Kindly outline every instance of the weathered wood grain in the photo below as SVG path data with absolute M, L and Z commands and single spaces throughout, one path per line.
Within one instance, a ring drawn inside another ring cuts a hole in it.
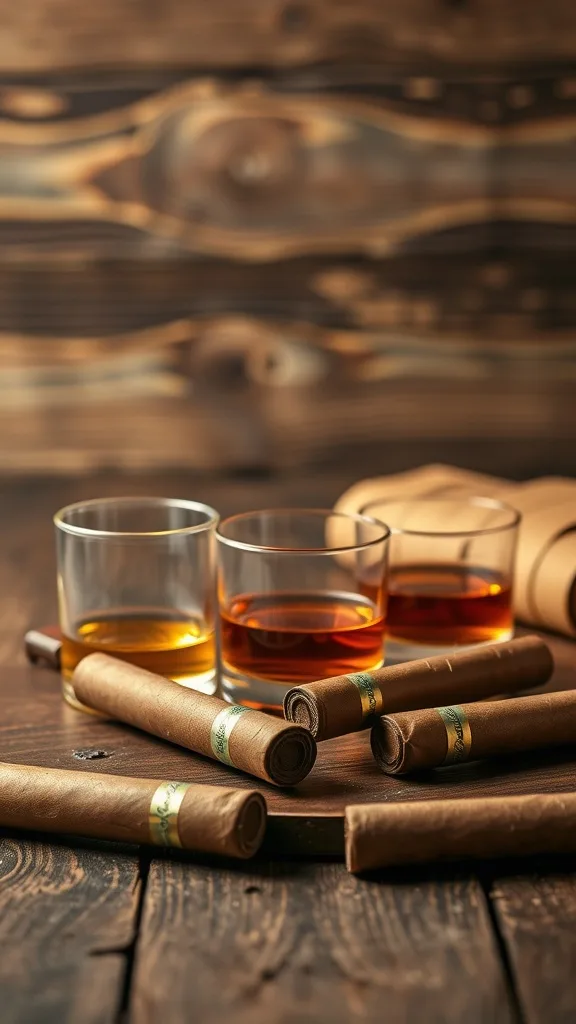
M 245 0 L 240 6 L 228 0 L 216 0 L 208 6 L 199 0 L 183 5 L 172 0 L 159 7 L 109 1 L 79 8 L 68 0 L 38 0 L 34 4 L 6 6 L 0 56 L 2 67 L 11 72 L 50 71 L 56 68 L 163 65 L 240 66 L 312 64 L 324 61 L 363 61 L 418 64 L 443 63 L 482 65 L 491 62 L 551 61 L 574 58 L 576 51 L 576 20 L 573 7 L 567 0 L 552 0 L 544 9 L 536 3 L 525 4 L 518 0 L 490 0 L 480 6 L 464 3 L 436 3 L 431 0 L 390 0 L 384 5 L 375 0 L 336 3 L 332 0 L 274 0 Z
M 225 339 L 247 348 L 249 336 L 278 336 L 279 340 L 332 349 L 343 357 L 355 348 L 358 355 L 390 346 L 394 339 L 406 346 L 428 341 L 431 354 L 449 347 L 442 342 L 457 342 L 464 355 L 474 344 L 509 354 L 537 352 L 529 346 L 540 342 L 553 351 L 573 341 L 576 330 L 576 301 L 573 287 L 576 259 L 567 254 L 502 248 L 497 255 L 466 253 L 427 256 L 405 255 L 378 261 L 343 259 L 297 259 L 256 265 L 218 261 L 88 262 L 56 259 L 53 252 L 18 262 L 0 260 L 0 368 L 34 369 L 56 364 L 62 369 L 79 365 L 81 361 L 142 356 L 157 358 L 179 346 L 192 364 L 195 349 L 221 348 Z
M 357 251 L 381 254 L 396 250 L 407 238 L 471 224 L 485 224 L 491 214 L 489 170 L 492 134 L 481 126 L 456 126 L 390 111 L 376 100 L 297 93 L 272 93 L 263 86 L 211 84 L 204 95 L 192 81 L 106 115 L 40 125 L 5 123 L 0 129 L 4 152 L 0 185 L 0 216 L 6 220 L 113 223 L 183 251 L 261 260 L 308 252 Z
M 532 254 L 490 260 L 451 256 L 434 259 L 405 257 L 377 263 L 311 259 L 256 267 L 231 263 L 176 263 L 0 267 L 0 472 L 86 472 L 92 469 L 190 466 L 202 470 L 329 464 L 344 451 L 363 461 L 369 476 L 374 459 L 393 456 L 385 447 L 390 438 L 408 448 L 423 434 L 435 458 L 460 461 L 459 448 L 472 439 L 499 436 L 515 440 L 519 451 L 505 468 L 508 473 L 539 456 L 522 441 L 543 445 L 545 436 L 556 438 L 556 471 L 571 472 L 572 402 L 576 322 L 571 261 L 558 257 L 541 260 Z M 497 415 L 486 414 L 486 393 L 492 396 Z
M 0 1013 L 3 1024 L 61 1024 L 64 1020 L 80 1024 L 115 1024 L 122 1002 L 128 950 L 134 940 L 139 891 L 139 873 L 137 857 L 110 849 L 102 852 L 63 842 L 47 844 L 37 839 L 27 839 L 1 831 L 0 837 L 0 987 L 2 1006 Z
M 18 94 L 4 91 L 10 117 L 0 120 L 1 167 L 0 204 L 4 243 L 20 251 L 49 232 L 52 250 L 80 243 L 111 255 L 197 254 L 261 261 L 311 253 L 354 252 L 378 257 L 410 248 L 413 252 L 490 249 L 491 227 L 498 219 L 529 225 L 537 243 L 544 223 L 554 230 L 545 237 L 551 246 L 555 229 L 576 231 L 576 196 L 570 171 L 573 158 L 573 122 L 576 100 L 561 73 L 542 84 L 510 80 L 489 84 L 451 83 L 446 94 L 442 80 L 428 91 L 410 80 L 372 91 L 347 86 L 311 88 L 302 83 L 190 79 L 137 95 L 120 91 L 113 107 L 81 116 L 48 111 L 46 119 L 18 116 Z
M 238 394 L 200 383 L 190 396 L 166 395 L 134 393 L 128 381 L 124 387 L 102 385 L 84 393 L 76 387 L 71 401 L 28 402 L 17 409 L 0 408 L 0 474 L 82 473 L 190 469 L 205 473 L 259 470 L 292 472 L 354 464 L 357 477 L 385 470 L 393 463 L 400 466 L 434 460 L 478 463 L 487 456 L 486 443 L 509 442 L 511 446 L 493 454 L 502 475 L 518 472 L 516 458 L 526 475 L 537 475 L 537 464 L 549 457 L 551 472 L 574 473 L 573 381 L 569 367 L 564 380 L 546 382 L 546 366 L 539 378 L 537 362 L 530 376 L 460 376 L 434 381 L 420 375 L 401 385 L 383 364 L 377 370 L 380 382 L 329 382 L 275 388 L 251 385 Z
M 539 864 L 537 873 L 519 876 L 499 875 L 490 887 L 490 896 L 507 950 L 524 1021 L 528 1024 L 570 1024 L 576 1018 L 576 993 L 574 985 L 576 966 L 576 933 L 574 927 L 576 908 L 576 880 L 573 874 L 562 872 L 555 863 Z
M 424 1021 L 428 1024 L 456 1024 L 465 1019 L 473 1024 L 507 1024 L 514 1020 L 481 889 L 476 882 L 466 878 L 436 882 L 403 878 L 368 882 L 349 877 L 342 866 L 280 863 L 272 871 L 264 865 L 240 870 L 223 867 L 217 874 L 199 865 L 154 860 L 151 868 L 138 947 L 131 1004 L 131 1024 L 146 1024 L 161 1019 L 168 1024 L 180 1022 L 193 1004 L 195 1015 L 207 1024 L 233 1019 L 239 1024 L 327 1019 L 337 1023 L 380 1020 Z

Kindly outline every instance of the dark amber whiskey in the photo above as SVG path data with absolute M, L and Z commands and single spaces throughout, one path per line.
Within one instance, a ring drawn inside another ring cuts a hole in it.
M 101 652 L 106 653 L 188 686 L 204 689 L 215 673 L 215 647 L 214 632 L 206 628 L 199 620 L 142 615 L 118 614 L 89 619 L 79 624 L 74 638 L 64 635 L 61 653 L 61 668 L 64 681 L 64 696 L 77 706 L 70 687 L 66 685 L 79 661 L 90 653 Z
M 221 643 L 224 669 L 251 677 L 288 683 L 309 681 L 340 674 L 370 669 L 382 665 L 384 620 L 372 602 L 364 595 L 329 593 L 275 593 L 266 595 L 250 594 L 237 597 L 221 613 Z
M 496 642 L 510 637 L 513 626 L 510 583 L 498 574 L 484 569 L 459 565 L 416 565 L 398 565 L 390 570 L 387 621 L 387 635 L 391 640 L 430 646 L 448 647 L 485 642 Z

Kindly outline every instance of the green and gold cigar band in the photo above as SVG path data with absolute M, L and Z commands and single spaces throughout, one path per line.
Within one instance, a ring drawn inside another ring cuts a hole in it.
M 363 672 L 346 676 L 358 689 L 360 696 L 362 708 L 362 715 L 363 719 L 373 716 L 382 714 L 384 704 L 382 692 L 373 679 L 371 673 Z
M 189 784 L 173 781 L 167 781 L 161 783 L 153 795 L 150 806 L 149 817 L 149 829 L 152 843 L 159 846 L 182 847 L 178 831 L 178 817 L 181 805 L 186 793 L 189 788 Z
M 229 707 L 219 712 L 212 723 L 211 732 L 211 745 L 214 756 L 224 763 L 234 767 L 234 763 L 230 755 L 229 744 L 230 736 L 238 721 L 241 715 L 245 713 L 249 713 L 252 709 L 242 706 L 233 704 Z
M 469 720 L 460 706 L 449 706 L 435 709 L 441 718 L 445 726 L 447 738 L 447 753 L 443 765 L 451 765 L 467 761 L 471 751 L 471 732 Z

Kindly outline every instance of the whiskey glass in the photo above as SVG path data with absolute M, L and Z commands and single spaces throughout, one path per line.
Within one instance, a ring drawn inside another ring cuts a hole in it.
M 279 710 L 286 690 L 295 684 L 332 676 L 374 669 L 383 664 L 387 554 L 389 531 L 383 524 L 363 515 L 348 515 L 327 510 L 280 509 L 251 512 L 224 519 L 216 530 L 221 654 L 221 688 L 224 699 L 256 708 Z
M 392 664 L 454 651 L 479 644 L 501 642 L 511 639 L 513 634 L 512 585 L 520 513 L 505 503 L 484 497 L 462 498 L 439 497 L 406 500 L 374 501 L 361 508 L 362 513 L 385 521 L 391 529 L 388 606 L 386 628 L 387 662 Z
M 216 661 L 214 597 L 214 531 L 219 514 L 207 505 L 187 500 L 149 497 L 86 500 L 63 508 L 54 517 L 56 533 L 59 615 L 63 641 L 61 657 L 64 698 L 74 707 L 86 710 L 76 698 L 70 680 L 79 659 L 93 652 L 104 652 L 193 688 L 212 694 L 216 688 Z

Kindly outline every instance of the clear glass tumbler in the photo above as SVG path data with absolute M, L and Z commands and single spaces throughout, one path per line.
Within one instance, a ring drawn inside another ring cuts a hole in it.
M 476 497 L 470 499 L 440 497 L 418 499 L 370 502 L 361 512 L 385 521 L 391 530 L 388 610 L 386 628 L 387 663 L 395 663 L 450 652 L 463 647 L 509 640 L 513 635 L 512 585 L 520 513 L 508 505 L 492 499 Z
M 216 659 L 214 629 L 214 531 L 219 514 L 207 505 L 179 499 L 146 497 L 98 499 L 68 506 L 55 514 L 60 625 L 63 636 L 62 659 L 63 695 L 69 703 L 86 711 L 76 699 L 69 680 L 78 661 L 88 654 L 98 651 L 107 653 L 209 694 L 216 689 Z
M 279 709 L 288 686 L 321 678 L 376 668 L 383 664 L 383 653 L 388 530 L 383 524 L 363 515 L 347 515 L 325 510 L 286 510 L 257 511 L 224 519 L 217 530 L 218 579 L 221 637 L 221 685 L 224 698 L 250 707 Z

